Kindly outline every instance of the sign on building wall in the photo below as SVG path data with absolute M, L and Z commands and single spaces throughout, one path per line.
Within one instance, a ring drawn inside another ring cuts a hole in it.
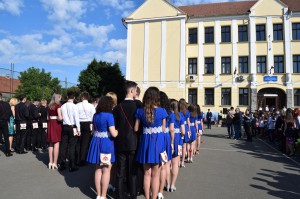
M 276 76 L 264 76 L 263 80 L 265 81 L 263 82 L 277 82 L 278 81 L 278 77 Z

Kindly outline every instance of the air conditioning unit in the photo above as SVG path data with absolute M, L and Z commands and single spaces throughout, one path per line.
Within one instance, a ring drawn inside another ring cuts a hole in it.
M 237 79 L 239 81 L 243 81 L 244 79 L 244 77 L 242 76 L 238 76 Z
M 197 75 L 188 75 L 187 77 L 187 81 L 192 82 L 196 81 L 197 77 Z

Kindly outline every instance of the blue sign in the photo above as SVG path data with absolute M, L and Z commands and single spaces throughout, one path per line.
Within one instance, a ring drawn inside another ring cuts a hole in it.
M 264 82 L 277 82 L 278 81 L 278 77 L 276 76 L 264 76 Z

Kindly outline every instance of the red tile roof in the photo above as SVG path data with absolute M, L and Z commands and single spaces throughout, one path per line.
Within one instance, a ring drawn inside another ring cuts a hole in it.
M 18 79 L 13 79 L 12 83 L 10 78 L 8 78 L 0 76 L 0 92 L 3 93 L 10 93 L 11 91 L 11 83 L 13 84 L 12 93 L 15 93 L 16 90 L 19 85 L 21 85 L 20 80 Z
M 248 14 L 248 12 L 251 8 L 257 1 L 258 0 L 254 0 L 250 1 L 230 2 L 220 3 L 200 4 L 187 6 L 183 6 L 177 7 L 181 10 L 186 13 L 191 17 L 205 17 L 222 16 L 243 15 Z M 289 7 L 289 9 L 293 11 L 293 12 L 300 11 L 300 0 L 280 0 Z

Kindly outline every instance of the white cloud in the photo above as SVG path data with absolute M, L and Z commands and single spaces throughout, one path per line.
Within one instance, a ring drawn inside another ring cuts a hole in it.
M 71 21 L 76 21 L 81 18 L 84 13 L 85 13 L 87 9 L 86 8 L 87 4 L 83 1 L 65 0 L 40 0 L 44 7 L 49 13 L 48 18 L 53 21 L 65 24 L 67 24 Z
M 126 49 L 127 45 L 127 40 L 125 39 L 111 39 L 108 43 L 108 47 L 112 49 L 118 50 L 122 50 Z
M 104 6 L 109 7 L 111 7 L 111 9 L 114 9 L 114 13 L 117 9 L 117 11 L 122 12 L 121 15 L 123 17 L 127 17 L 136 7 L 136 5 L 134 1 L 132 0 L 99 0 L 99 3 Z
M 14 54 L 17 50 L 16 46 L 8 39 L 4 39 L 0 40 L 0 53 L 1 53 L 5 55 L 10 55 Z
M 14 15 L 20 15 L 21 13 L 21 9 L 24 5 L 23 0 L 0 0 L 0 10 L 4 10 Z
M 104 59 L 106 61 L 114 63 L 118 62 L 121 65 L 125 65 L 126 61 L 126 53 L 123 51 L 108 51 L 103 54 L 102 60 Z

